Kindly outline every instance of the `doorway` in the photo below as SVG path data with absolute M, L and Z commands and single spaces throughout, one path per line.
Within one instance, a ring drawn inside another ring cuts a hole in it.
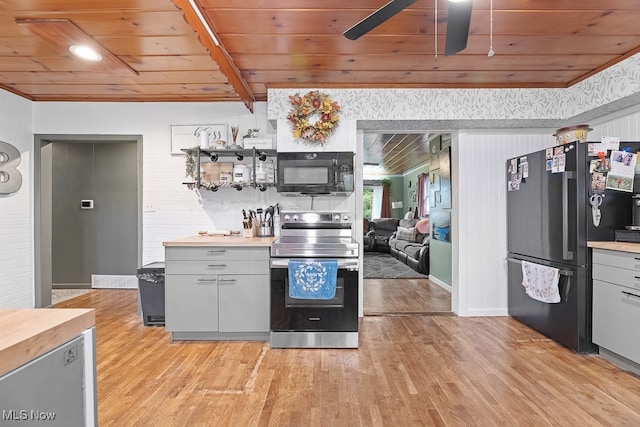
M 94 281 L 104 278 L 121 281 L 133 281 L 141 258 L 141 152 L 142 136 L 36 135 L 34 157 L 36 278 L 35 283 L 36 307 L 45 307 L 51 305 L 51 292 L 53 288 L 91 288 Z
M 424 205 L 425 195 L 430 193 L 424 187 L 428 181 L 432 147 L 438 145 L 435 154 L 439 152 L 442 133 L 402 133 L 386 130 L 382 132 L 365 131 L 360 139 L 363 145 L 362 167 L 361 206 L 363 220 L 363 314 L 367 316 L 376 315 L 452 315 L 451 291 L 442 285 L 438 278 L 430 277 L 430 257 L 428 233 L 416 233 L 414 238 L 409 233 L 418 219 L 429 218 L 429 205 Z M 389 238 L 402 224 L 404 235 L 398 239 L 393 239 L 393 247 L 389 247 Z M 384 184 L 387 188 L 388 197 L 384 197 L 381 190 Z M 375 239 L 378 231 L 383 239 Z M 386 206 L 386 213 L 382 213 L 382 205 Z M 382 220 L 370 221 L 374 217 Z

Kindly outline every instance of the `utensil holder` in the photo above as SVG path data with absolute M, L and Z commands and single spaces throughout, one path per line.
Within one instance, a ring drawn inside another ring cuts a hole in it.
M 271 226 L 262 225 L 264 226 L 260 226 L 258 230 L 258 237 L 272 237 L 273 235 L 273 227 Z

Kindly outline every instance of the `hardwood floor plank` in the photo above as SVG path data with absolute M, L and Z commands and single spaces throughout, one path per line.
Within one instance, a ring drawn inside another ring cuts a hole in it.
M 366 316 L 373 315 L 396 314 L 425 314 L 429 315 L 444 314 L 451 314 L 451 293 L 427 279 L 364 279 L 363 291 L 364 305 L 363 309 Z
M 219 341 L 172 342 L 163 327 L 144 327 L 137 313 L 137 292 L 128 290 L 96 290 L 55 306 L 96 309 L 98 414 L 100 426 L 406 426 L 577 426 L 640 426 L 640 378 L 621 370 L 597 355 L 577 355 L 509 317 L 403 316 L 374 316 L 360 320 L 360 347 L 356 350 L 322 349 L 271 349 L 266 343 Z

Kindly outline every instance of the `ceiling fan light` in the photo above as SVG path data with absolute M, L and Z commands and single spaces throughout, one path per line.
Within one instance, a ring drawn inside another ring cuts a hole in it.
M 75 45 L 71 45 L 69 49 L 71 53 L 80 58 L 91 61 L 102 61 L 102 55 L 93 49 L 87 46 Z

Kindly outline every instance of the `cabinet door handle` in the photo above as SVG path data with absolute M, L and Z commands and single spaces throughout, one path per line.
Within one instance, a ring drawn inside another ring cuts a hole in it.
M 202 284 L 215 283 L 217 282 L 217 279 L 215 278 L 200 278 L 196 281 L 198 281 L 198 284 Z
M 225 264 L 208 264 L 208 268 L 225 268 L 228 266 Z
M 219 249 L 215 250 L 208 250 L 207 253 L 209 255 L 221 255 L 226 253 L 227 251 L 223 249 Z
M 620 291 L 624 294 L 630 296 L 637 297 L 635 298 L 640 298 L 640 295 L 638 295 L 625 291 Z
M 234 284 L 236 281 L 236 279 L 219 279 L 219 284 Z

